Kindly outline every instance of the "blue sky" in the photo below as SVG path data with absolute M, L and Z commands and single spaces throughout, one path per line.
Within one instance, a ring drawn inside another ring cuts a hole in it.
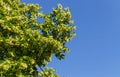
M 68 54 L 67 54 L 65 59 L 61 61 L 59 61 L 56 59 L 55 59 L 47 66 L 57 69 L 57 73 L 61 74 L 60 75 L 60 77 L 120 77 L 120 0 L 22 0 L 20 1 L 24 1 L 27 3 L 37 3 L 42 6 L 42 11 L 46 13 L 49 13 L 52 9 L 52 8 L 56 7 L 57 4 L 60 3 L 65 7 L 69 7 L 72 15 L 72 19 L 73 19 L 77 28 L 76 33 L 77 35 L 67 44 L 69 48 L 72 51 Z

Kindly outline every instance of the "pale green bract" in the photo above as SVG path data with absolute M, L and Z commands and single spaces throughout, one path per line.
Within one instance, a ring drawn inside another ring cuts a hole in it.
M 55 70 L 51 68 L 50 69 L 46 68 L 41 72 L 39 73 L 37 72 L 37 68 L 40 67 L 44 67 L 52 60 L 52 56 L 55 55 L 59 60 L 64 59 L 66 53 L 69 51 L 67 47 L 65 46 L 68 41 L 72 39 L 73 36 L 75 36 L 75 34 L 73 31 L 75 30 L 75 26 L 73 26 L 73 20 L 71 19 L 71 15 L 69 9 L 67 8 L 63 9 L 61 5 L 59 3 L 57 7 L 53 9 L 53 11 L 47 14 L 39 12 L 40 10 L 40 6 L 36 4 L 30 4 L 20 3 L 20 1 L 18 0 L 0 0 L 0 77 L 38 77 L 39 74 L 40 76 L 41 77 L 46 77 L 47 74 L 48 76 L 49 77 L 58 77 L 58 75 L 54 74 Z M 40 22 L 36 19 L 40 18 L 43 19 L 43 22 Z

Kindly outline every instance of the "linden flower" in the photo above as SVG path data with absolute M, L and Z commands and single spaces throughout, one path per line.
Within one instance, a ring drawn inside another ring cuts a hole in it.
M 32 58 L 30 61 L 31 64 L 34 64 L 35 62 L 34 58 L 33 60 Z
M 8 60 L 6 60 L 6 63 L 10 64 L 10 61 Z
M 46 15 L 42 13 L 39 13 L 40 18 L 41 17 L 44 17 Z
M 18 75 L 18 77 L 23 77 L 23 75 Z
M 9 43 L 10 41 L 10 39 L 6 39 L 6 43 Z
M 26 33 L 28 33 L 32 30 L 30 29 L 28 29 L 27 28 Z
M 4 39 L 0 38 L 0 42 L 3 42 L 3 40 Z
M 8 5 L 7 9 L 9 12 L 11 10 L 9 6 Z
M 5 20 L 0 20 L 0 23 L 3 23 L 4 21 Z
M 3 65 L 3 70 L 8 70 L 9 69 L 9 65 Z
M 22 63 L 21 61 L 20 65 L 23 69 L 27 68 L 27 64 L 26 63 Z

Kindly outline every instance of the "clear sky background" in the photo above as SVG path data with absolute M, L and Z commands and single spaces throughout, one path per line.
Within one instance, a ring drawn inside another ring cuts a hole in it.
M 22 0 L 20 1 L 24 1 L 27 3 L 37 3 L 42 6 L 42 11 L 46 13 L 48 13 L 52 11 L 52 8 L 56 7 L 57 4 L 60 3 L 64 6 L 62 7 L 69 7 L 72 15 L 72 19 L 74 20 L 74 26 L 75 24 L 77 28 L 76 33 L 77 35 L 66 45 L 70 48 L 71 52 L 68 54 L 67 54 L 65 59 L 61 61 L 58 61 L 58 60 L 54 58 L 53 61 L 47 66 L 57 69 L 57 73 L 60 74 L 60 77 L 120 77 L 120 0 Z

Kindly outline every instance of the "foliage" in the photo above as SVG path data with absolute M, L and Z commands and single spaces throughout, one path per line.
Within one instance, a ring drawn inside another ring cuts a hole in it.
M 43 71 L 39 73 L 39 76 L 44 77 L 49 77 L 47 76 L 52 77 L 59 77 L 59 75 L 53 73 L 56 71 L 52 68 L 47 69 L 49 68 L 44 68 L 46 69 L 42 70 Z
M 68 49 L 65 45 L 68 41 L 72 39 L 72 37 L 76 34 L 72 31 L 75 30 L 75 26 L 73 26 L 73 21 L 71 20 L 71 16 L 70 12 L 68 8 L 63 9 L 61 5 L 59 3 L 57 7 L 53 9 L 53 11 L 47 14 L 43 13 L 40 12 L 40 6 L 36 4 L 30 4 L 20 3 L 20 1 L 18 0 L 0 0 L 0 76 L 3 77 L 32 77 L 37 75 L 38 73 L 36 69 L 39 67 L 45 66 L 50 62 L 53 55 L 55 55 L 59 60 L 64 59 L 65 55 L 69 50 Z M 52 72 L 47 74 L 53 75 L 50 73 L 54 73 L 54 71 L 50 69 L 46 69 L 45 72 L 50 71 Z M 37 18 L 40 18 L 44 20 L 43 22 L 38 22 Z M 42 72 L 40 73 L 41 77 L 45 77 L 43 73 Z M 53 77 L 55 76 L 50 76 Z

